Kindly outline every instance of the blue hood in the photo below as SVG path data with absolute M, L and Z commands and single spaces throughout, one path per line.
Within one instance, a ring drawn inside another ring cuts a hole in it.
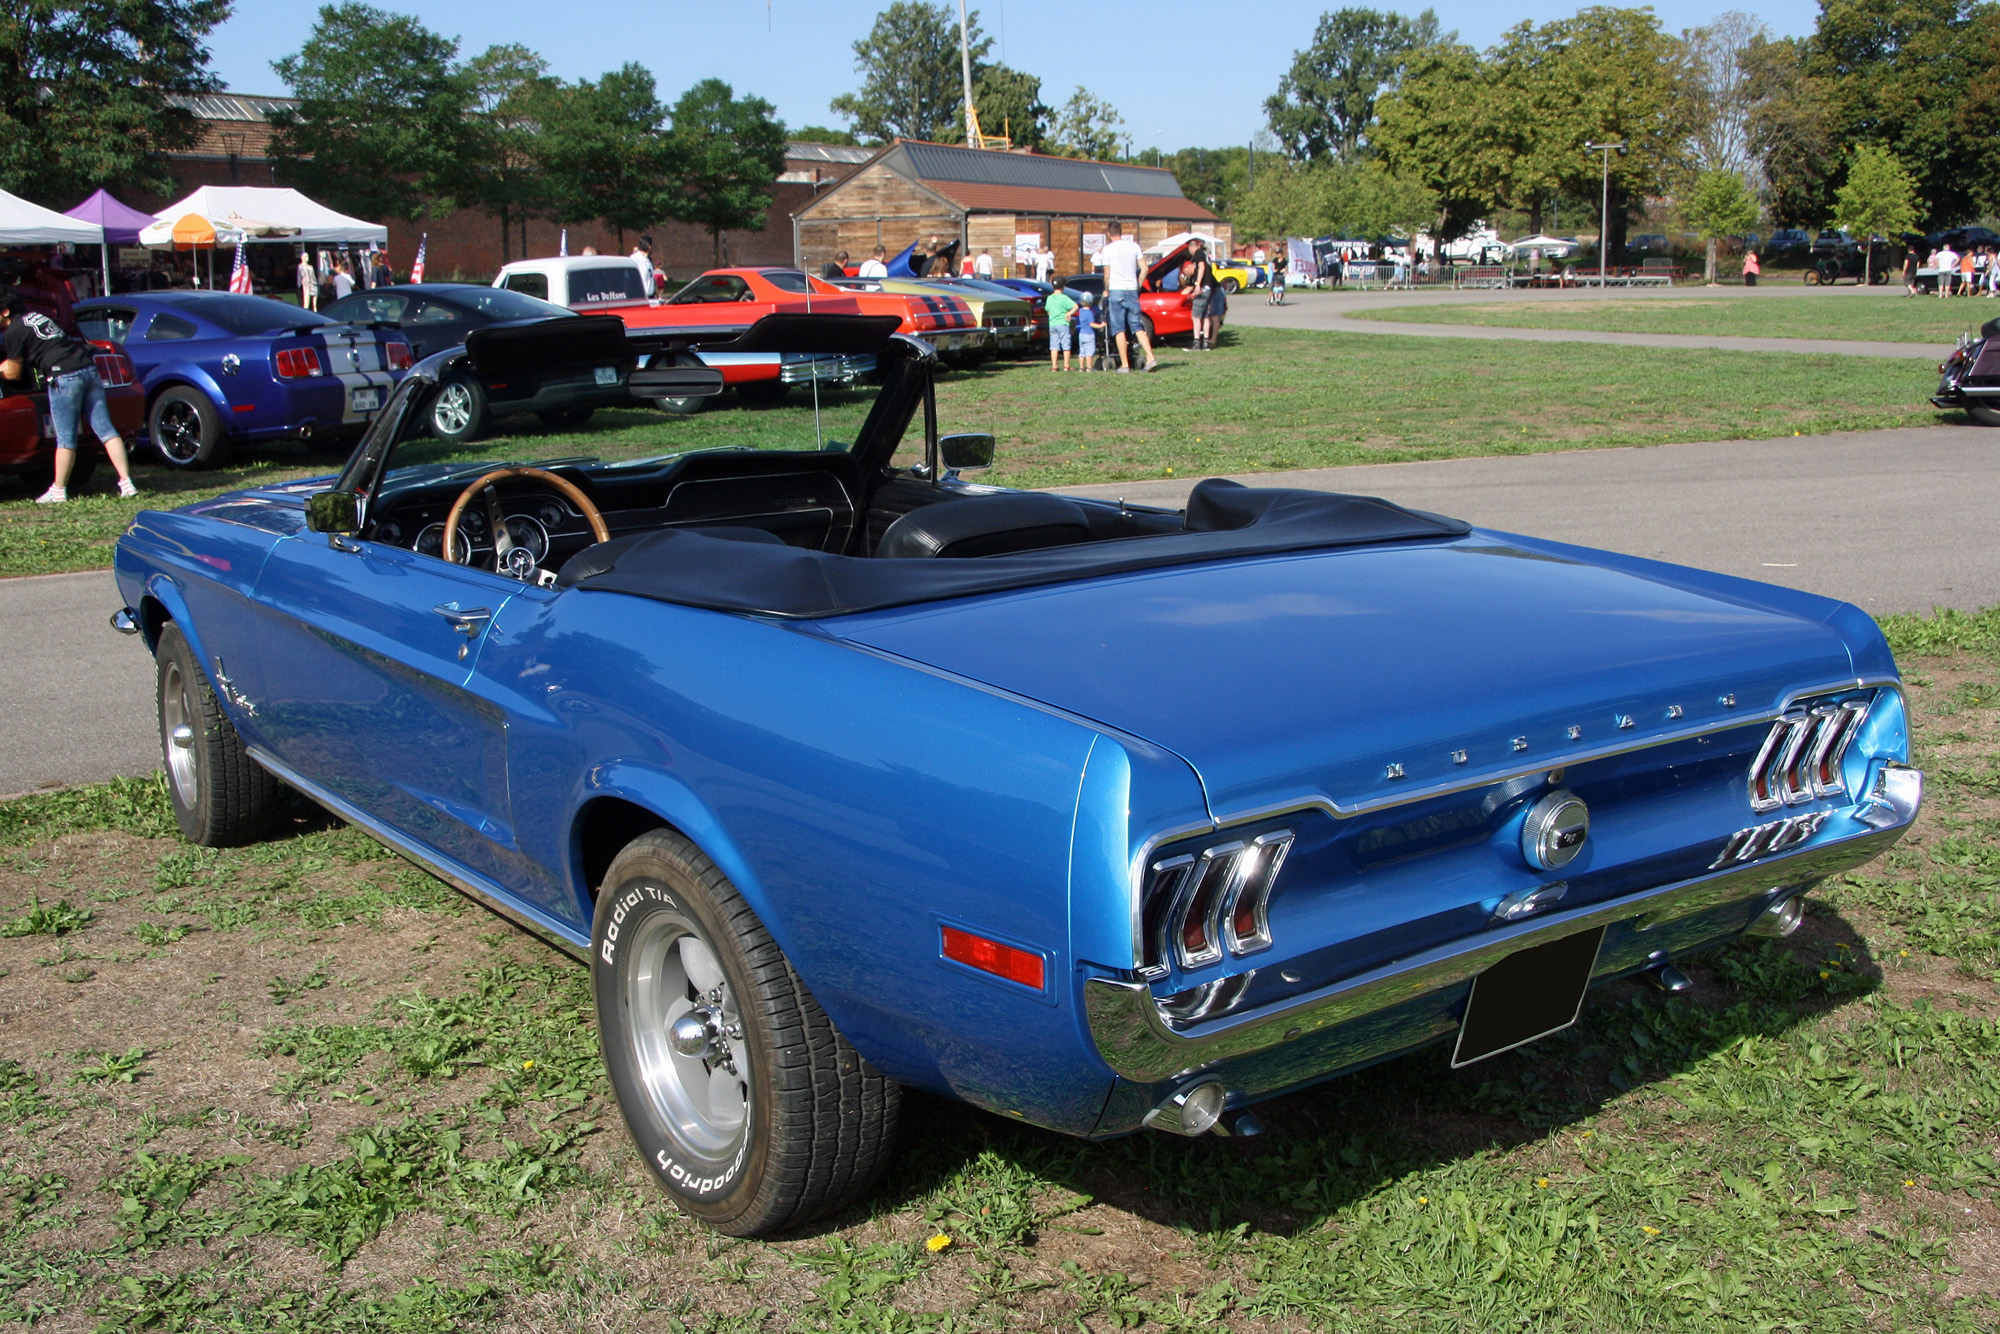
M 1218 820 L 1316 794 L 1342 810 L 1439 784 L 1549 764 L 1657 735 L 1747 721 L 1799 691 L 1855 678 L 1855 660 L 1836 626 L 1861 615 L 1830 599 L 1650 562 L 1480 533 L 1450 544 L 1338 550 L 1168 569 L 824 621 L 838 635 L 1069 711 L 1176 751 L 1199 772 Z

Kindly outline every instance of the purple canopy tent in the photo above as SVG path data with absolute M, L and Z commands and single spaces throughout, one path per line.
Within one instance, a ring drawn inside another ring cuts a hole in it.
M 100 247 L 104 293 L 109 294 L 109 251 L 112 244 L 136 244 L 139 231 L 156 221 L 152 215 L 127 206 L 100 188 L 80 204 L 66 212 L 65 216 L 100 226 L 104 229 L 104 244 Z

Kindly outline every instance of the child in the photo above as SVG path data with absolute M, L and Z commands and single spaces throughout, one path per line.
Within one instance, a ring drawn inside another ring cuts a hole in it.
M 1065 282 L 1058 278 L 1053 285 L 1055 290 L 1045 299 L 1044 307 L 1048 319 L 1051 372 L 1068 371 L 1071 352 L 1071 316 L 1077 309 L 1077 303 L 1065 290 Z
M 1081 295 L 1081 305 L 1078 311 L 1077 324 L 1077 347 L 1078 361 L 1085 372 L 1095 370 L 1097 365 L 1098 331 L 1104 327 L 1103 314 L 1095 308 L 1092 294 L 1084 291 Z

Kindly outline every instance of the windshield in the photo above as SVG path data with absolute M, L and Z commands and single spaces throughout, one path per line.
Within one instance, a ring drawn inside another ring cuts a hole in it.
M 328 316 L 281 302 L 255 296 L 219 293 L 203 295 L 179 305 L 206 320 L 238 335 L 251 335 L 276 329 L 333 323 Z
M 875 358 L 764 354 L 710 354 L 705 364 L 725 375 L 725 391 L 710 397 L 633 399 L 628 387 L 631 362 L 544 366 L 485 378 L 452 369 L 414 405 L 388 460 L 390 479 L 418 480 L 436 465 L 548 466 L 553 462 L 638 466 L 693 452 L 711 450 L 796 451 L 851 448 L 878 395 Z M 481 408 L 486 414 L 482 429 L 472 423 Z

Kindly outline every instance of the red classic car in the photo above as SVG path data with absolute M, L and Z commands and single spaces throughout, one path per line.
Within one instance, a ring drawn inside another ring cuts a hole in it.
M 0 382 L 0 472 L 16 476 L 34 493 L 50 485 L 54 475 L 55 440 L 45 389 L 32 390 L 23 382 Z M 143 427 L 146 411 L 144 395 L 138 387 L 132 364 L 114 344 L 93 341 L 96 365 L 107 389 L 106 395 L 114 426 L 128 444 L 136 440 Z M 102 453 L 101 445 L 86 442 L 79 450 L 68 484 L 78 490 L 88 482 Z M 81 427 L 88 441 L 94 441 L 86 421 Z
M 739 267 L 712 270 L 697 277 L 661 305 L 624 307 L 616 311 L 635 334 L 667 329 L 751 324 L 766 314 L 782 311 L 897 316 L 901 332 L 923 337 L 945 354 L 987 346 L 992 334 L 981 327 L 967 303 L 948 295 L 912 296 L 846 291 L 797 269 L 780 267 Z M 704 353 L 699 360 L 723 372 L 726 384 L 750 401 L 770 401 L 784 396 L 790 384 L 830 379 L 845 380 L 874 369 L 872 358 L 831 358 L 759 353 Z M 708 399 L 658 399 L 669 411 L 699 412 Z

